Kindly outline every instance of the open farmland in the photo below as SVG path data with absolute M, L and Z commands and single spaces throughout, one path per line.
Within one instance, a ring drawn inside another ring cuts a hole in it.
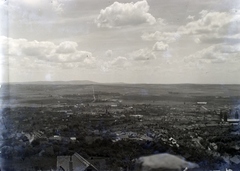
M 93 95 L 93 90 L 95 94 L 102 98 L 112 98 L 116 97 L 120 98 L 125 102 L 141 102 L 146 103 L 144 102 L 154 103 L 152 102 L 161 103 L 162 102 L 171 104 L 177 102 L 188 102 L 207 101 L 211 104 L 220 105 L 233 105 L 237 104 L 240 96 L 240 87 L 237 85 L 203 85 L 185 84 L 173 85 L 139 84 L 135 85 L 129 84 L 104 84 L 82 85 L 72 85 L 64 84 L 60 85 L 50 84 L 44 84 L 40 85 L 32 84 L 27 85 L 23 84 L 15 84 L 11 85 L 3 85 L 1 92 L 1 99 L 5 105 L 39 105 L 41 104 L 46 105 L 50 105 L 55 104 L 58 100 L 63 101 L 71 101 L 74 103 L 78 103 L 87 99 L 91 102 Z

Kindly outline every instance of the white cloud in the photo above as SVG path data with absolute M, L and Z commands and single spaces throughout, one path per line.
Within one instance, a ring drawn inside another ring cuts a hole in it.
M 127 66 L 128 65 L 128 61 L 126 57 L 124 57 L 120 56 L 116 58 L 109 63 L 113 66 L 120 67 L 118 66 L 122 67 L 123 66 Z
M 8 3 L 8 5 L 19 7 L 23 9 L 25 9 L 27 8 L 31 10 L 43 10 L 43 9 L 47 11 L 51 11 L 59 13 L 63 12 L 63 3 L 62 3 L 58 0 L 50 0 L 52 1 L 46 0 L 33 0 L 35 1 L 27 0 L 20 0 L 22 1 L 14 0 L 9 0 Z
M 140 37 L 144 40 L 149 41 L 155 40 L 156 41 L 161 41 L 165 42 L 170 43 L 174 42 L 180 38 L 180 34 L 177 32 L 161 32 L 157 31 L 153 33 L 145 33 Z
M 115 2 L 111 5 L 100 11 L 100 13 L 95 21 L 99 28 L 100 27 L 106 27 L 110 28 L 115 27 L 130 25 L 137 25 L 145 23 L 147 23 L 151 25 L 156 23 L 156 19 L 149 13 L 148 14 L 149 8 L 149 6 L 146 0 L 142 0 L 144 1 L 139 1 L 135 3 L 131 2 L 132 3 L 123 3 Z
M 201 41 L 199 37 L 195 37 L 194 40 L 194 42 L 198 44 L 202 42 Z
M 56 18 L 60 16 L 63 12 L 64 11 L 63 7 L 63 3 L 57 0 L 6 0 L 1 0 L 0 7 L 0 15 L 2 23 L 1 27 L 0 28 L 0 32 L 1 34 L 5 33 L 11 29 L 18 27 L 20 27 L 19 29 L 25 25 L 28 29 L 32 29 L 32 25 L 37 24 L 37 25 L 41 24 L 45 27 L 47 25 L 47 21 L 55 21 L 56 23 Z M 53 26 L 48 26 L 51 27 Z
M 42 41 L 44 42 L 32 41 L 28 41 L 25 39 L 23 39 L 19 41 L 19 39 L 11 39 L 11 42 L 9 43 L 9 47 L 14 49 L 12 50 L 20 56 L 32 56 L 41 57 L 47 54 L 51 53 L 51 52 L 55 46 L 52 42 Z M 12 55 L 17 55 L 13 53 Z M 15 44 L 13 47 L 12 44 Z M 19 47 L 19 49 L 15 48 L 18 47 Z
M 61 44 L 57 47 L 56 52 L 59 53 L 66 54 L 70 53 L 74 53 L 76 50 L 77 46 L 78 46 L 76 42 L 64 41 L 66 42 L 59 43 Z
M 18 19 L 22 20 L 24 19 L 29 20 L 44 19 L 48 18 L 48 19 L 52 16 L 56 14 L 61 14 L 63 11 L 63 3 L 59 2 L 59 0 L 33 0 L 35 1 L 27 0 L 20 0 L 22 1 L 16 0 L 8 0 L 7 2 L 6 0 L 4 4 L 3 1 L 0 5 L 0 8 L 2 12 L 2 14 L 4 14 L 8 15 L 9 19 Z
M 79 61 L 86 63 L 84 64 L 90 64 L 92 60 L 92 58 L 93 58 L 91 53 L 90 52 L 82 51 L 77 51 L 73 53 L 63 54 L 52 53 L 46 56 L 45 60 L 53 62 L 62 63 L 80 62 Z
M 56 66 L 60 66 L 64 65 L 69 66 L 86 67 L 93 66 L 96 62 L 95 57 L 93 57 L 91 52 L 83 51 L 77 49 L 78 44 L 75 42 L 71 42 L 67 41 L 63 42 L 58 45 L 48 41 L 29 41 L 25 39 L 14 39 L 1 36 L 0 39 L 0 45 L 2 54 L 8 57 L 10 64 L 16 64 L 21 62 L 25 65 L 37 62 L 37 63 L 42 62 Z M 76 63 L 74 65 L 69 63 Z
M 169 47 L 169 45 L 162 42 L 156 42 L 153 47 L 153 50 L 156 51 L 164 51 L 168 49 Z
M 227 24 L 232 20 L 232 16 L 228 13 L 224 12 L 208 12 L 204 11 L 206 12 L 201 12 L 201 18 L 195 21 L 193 21 L 189 23 L 185 26 L 180 27 L 179 30 L 181 32 L 185 34 L 193 34 L 214 32 L 219 31 L 220 28 Z
M 139 66 L 140 68 L 144 67 L 141 65 L 142 62 L 146 64 L 151 61 L 157 58 L 156 57 L 156 56 L 153 50 L 154 49 L 144 48 L 143 49 L 139 49 L 135 51 L 128 53 L 123 56 L 118 56 L 118 57 L 108 61 L 104 61 L 100 66 L 102 71 L 106 72 L 112 69 L 125 69 L 130 66 L 133 66 L 136 70 Z M 160 42 L 159 42 L 160 44 L 162 43 Z M 165 46 L 165 45 L 166 44 L 162 45 Z
M 192 20 L 194 20 L 194 17 L 196 16 L 189 15 L 187 18 L 187 19 Z
M 141 64 L 147 64 L 155 59 L 156 59 L 155 51 L 157 53 L 156 51 L 163 51 L 165 47 L 165 51 L 166 49 L 167 51 L 168 45 L 161 42 L 157 42 L 154 48 L 144 48 L 133 51 L 129 53 L 127 53 L 123 56 L 118 56 L 117 58 L 113 58 L 112 60 L 102 62 L 102 63 L 100 66 L 102 71 L 106 72 L 112 69 L 122 69 L 131 66 L 135 69 L 140 68 L 142 69 L 143 65 Z M 169 52 L 166 51 L 166 53 L 164 53 L 163 52 L 162 57 L 165 57 Z
M 132 60 L 139 61 L 144 61 L 156 59 L 156 57 L 153 51 L 146 48 L 142 49 L 140 49 L 133 52 L 129 54 L 129 55 Z
M 112 50 L 108 50 L 105 52 L 105 56 L 108 57 L 112 57 L 113 53 L 113 51 Z
M 51 1 L 53 10 L 59 13 L 62 13 L 63 11 L 63 4 L 61 3 L 57 0 L 53 0 Z
M 237 13 L 233 10 L 226 12 L 211 12 L 204 10 L 199 13 L 200 19 L 194 20 L 195 16 L 188 15 L 187 19 L 193 20 L 185 25 L 178 28 L 176 32 L 163 32 L 157 31 L 150 33 L 145 32 L 141 37 L 143 40 L 150 41 L 161 41 L 168 44 L 177 41 L 181 36 L 188 35 L 193 35 L 193 41 L 198 44 L 204 42 L 219 43 L 224 41 L 231 42 L 239 42 L 240 36 L 240 13 Z
M 209 47 L 199 51 L 195 53 L 184 58 L 184 61 L 190 63 L 199 63 L 203 64 L 218 63 L 223 63 L 227 62 L 234 63 L 239 62 L 240 58 L 240 44 L 234 45 L 219 44 L 217 45 L 213 45 Z
M 157 24 L 159 24 L 161 26 L 165 26 L 166 24 L 165 20 L 161 18 L 158 18 L 157 20 Z
M 100 65 L 102 66 L 100 66 L 102 71 L 107 72 L 112 69 L 125 69 L 127 67 L 131 66 L 131 64 L 129 60 L 125 57 L 121 56 L 118 56 L 118 57 L 110 61 L 105 62 Z
M 200 17 L 198 20 L 192 21 L 187 24 L 184 26 L 179 27 L 178 31 L 182 34 L 190 34 L 199 35 L 199 40 L 196 42 L 200 42 L 202 38 L 203 39 L 210 39 L 231 38 L 236 38 L 236 37 L 240 32 L 240 23 L 239 25 L 240 19 L 240 14 L 238 13 L 234 13 L 233 11 L 225 12 L 209 12 L 205 10 L 204 10 L 200 12 Z

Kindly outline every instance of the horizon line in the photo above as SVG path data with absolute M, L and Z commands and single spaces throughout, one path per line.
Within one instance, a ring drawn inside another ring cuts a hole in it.
M 0 83 L 1 84 L 32 84 L 36 83 L 51 84 L 55 83 L 60 82 L 68 84 L 71 84 L 71 82 L 79 82 L 83 84 L 144 84 L 155 85 L 159 84 L 166 85 L 188 84 L 197 85 L 229 85 L 240 85 L 240 83 L 195 83 L 185 82 L 167 83 L 153 83 L 139 82 L 135 83 L 123 82 L 100 82 L 89 80 L 60 80 L 56 81 L 31 81 L 13 82 L 4 82 Z M 85 82 L 90 82 L 88 83 L 83 83 Z

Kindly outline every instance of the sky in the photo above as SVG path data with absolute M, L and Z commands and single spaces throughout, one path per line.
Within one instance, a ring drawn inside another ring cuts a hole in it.
M 240 0 L 209 0 L 205 1 L 193 0 L 122 0 L 116 1 L 108 0 L 0 0 L 0 17 L 1 21 L 0 30 L 0 82 L 60 81 L 81 80 L 89 80 L 104 83 L 122 82 L 127 83 L 157 83 L 162 84 L 183 83 L 216 84 L 240 84 Z

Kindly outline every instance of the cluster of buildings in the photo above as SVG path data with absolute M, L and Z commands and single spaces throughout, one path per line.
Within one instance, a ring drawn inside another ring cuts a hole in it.
M 205 102 L 188 103 L 171 105 L 146 104 L 142 103 L 136 104 L 125 103 L 119 99 L 108 100 L 95 97 L 94 102 L 74 104 L 62 103 L 60 98 L 56 106 L 48 107 L 43 106 L 38 108 L 31 107 L 13 108 L 7 108 L 3 113 L 3 117 L 5 128 L 3 132 L 3 138 L 12 139 L 11 143 L 2 145 L 2 149 L 13 146 L 19 148 L 13 148 L 9 150 L 20 154 L 23 147 L 32 146 L 33 142 L 37 142 L 41 145 L 46 145 L 46 150 L 52 151 L 48 153 L 54 154 L 53 149 L 49 148 L 52 142 L 71 144 L 78 143 L 83 137 L 85 142 L 91 143 L 97 139 L 111 139 L 113 143 L 124 140 L 145 141 L 151 142 L 154 141 L 163 141 L 167 146 L 179 148 L 187 144 L 194 147 L 204 149 L 208 151 L 217 151 L 217 144 L 206 143 L 209 145 L 202 145 L 205 140 L 203 136 L 210 135 L 209 131 L 204 128 L 218 128 L 225 125 L 227 128 L 231 124 L 238 124 L 240 120 L 239 116 L 240 112 L 239 108 L 227 109 L 223 109 L 219 110 Z M 85 170 L 98 170 L 77 153 L 76 153 L 71 156 L 59 156 L 57 159 L 57 167 L 63 170 L 75 171 L 77 167 L 87 168 Z M 44 155 L 44 152 L 39 151 L 37 155 Z

